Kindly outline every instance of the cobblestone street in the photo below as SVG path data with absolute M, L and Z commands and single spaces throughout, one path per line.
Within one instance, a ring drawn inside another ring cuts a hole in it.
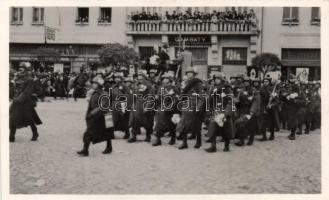
M 278 132 L 274 141 L 260 142 L 256 140 L 252 147 L 247 146 L 240 148 L 231 143 L 231 152 L 227 153 L 222 151 L 223 143 L 218 144 L 218 153 L 208 154 L 202 149 L 209 146 L 204 141 L 201 149 L 197 150 L 193 148 L 194 141 L 189 141 L 189 149 L 181 151 L 177 149 L 179 142 L 172 146 L 168 145 L 169 138 L 164 138 L 162 147 L 153 147 L 149 144 L 141 141 L 131 145 L 122 139 L 124 133 L 116 132 L 116 138 L 113 142 L 113 153 L 105 156 L 101 153 L 105 147 L 105 143 L 90 146 L 90 157 L 80 157 L 75 153 L 82 148 L 82 135 L 85 129 L 84 115 L 87 108 L 87 102 L 82 98 L 78 102 L 59 100 L 50 102 L 38 103 L 37 110 L 44 124 L 38 127 L 40 136 L 38 142 L 31 142 L 30 139 L 32 134 L 29 128 L 17 130 L 16 142 L 10 144 L 10 193 L 15 194 L 207 194 L 224 194 L 285 193 L 321 193 L 321 140 L 320 129 L 306 135 L 297 136 L 295 142 L 287 139 L 288 131 Z M 144 140 L 144 133 L 138 139 Z

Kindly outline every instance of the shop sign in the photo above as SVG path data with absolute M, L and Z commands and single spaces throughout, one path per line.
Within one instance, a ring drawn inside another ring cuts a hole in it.
M 169 44 L 174 45 L 178 45 L 181 41 L 183 46 L 183 42 L 186 45 L 209 45 L 211 44 L 211 40 L 210 36 L 206 35 L 181 35 L 183 36 L 175 35 L 171 35 L 168 37 L 169 43 Z

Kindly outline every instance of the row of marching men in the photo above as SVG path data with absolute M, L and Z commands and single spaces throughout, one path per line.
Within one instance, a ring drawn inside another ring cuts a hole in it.
M 84 145 L 82 150 L 77 153 L 87 157 L 90 143 L 98 143 L 102 141 L 107 141 L 106 148 L 103 153 L 112 153 L 112 141 L 114 137 L 114 131 L 122 131 L 126 140 L 130 143 L 136 142 L 142 127 L 146 130 L 145 142 L 151 142 L 153 133 L 155 137 L 152 146 L 158 146 L 162 144 L 162 138 L 168 132 L 170 137 L 169 145 L 175 144 L 177 139 L 182 141 L 178 149 L 188 149 L 187 139 L 195 139 L 194 148 L 200 148 L 202 144 L 202 130 L 204 125 L 207 132 L 207 141 L 211 145 L 204 150 L 208 152 L 216 152 L 217 136 L 221 136 L 224 143 L 224 151 L 229 151 L 231 140 L 236 139 L 236 146 L 252 145 L 256 135 L 261 135 L 260 141 L 275 140 L 275 133 L 281 128 L 290 130 L 289 140 L 296 140 L 296 134 L 308 133 L 312 130 L 320 127 L 321 113 L 320 83 L 302 83 L 294 77 L 285 82 L 276 81 L 266 78 L 262 81 L 251 79 L 243 76 L 231 77 L 229 81 L 222 73 L 214 73 L 210 84 L 206 81 L 197 78 L 197 74 L 192 67 L 187 67 L 183 81 L 176 81 L 174 73 L 168 72 L 158 75 L 151 69 L 149 77 L 144 71 L 139 71 L 135 79 L 125 78 L 121 72 L 113 72 L 112 83 L 104 86 L 105 81 L 100 77 L 95 77 L 92 82 L 93 89 L 89 100 L 89 104 L 86 116 L 87 126 L 83 141 Z M 101 101 L 101 107 L 107 108 L 112 107 L 111 112 L 100 109 L 99 100 L 101 96 L 110 93 L 111 101 Z M 135 95 L 140 98 L 133 99 Z

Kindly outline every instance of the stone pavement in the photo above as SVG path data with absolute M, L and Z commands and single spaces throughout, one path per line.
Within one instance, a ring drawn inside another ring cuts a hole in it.
M 219 144 L 218 153 L 208 154 L 203 149 L 193 149 L 193 142 L 189 141 L 189 149 L 181 151 L 177 149 L 179 143 L 173 146 L 167 145 L 169 138 L 165 138 L 161 147 L 154 147 L 144 142 L 129 144 L 122 139 L 123 133 L 116 133 L 117 139 L 113 141 L 114 152 L 110 155 L 104 155 L 100 152 L 105 148 L 105 143 L 90 146 L 90 157 L 80 157 L 75 153 L 82 148 L 82 135 L 85 128 L 84 115 L 88 104 L 82 99 L 77 102 L 61 100 L 38 104 L 37 110 L 44 124 L 38 127 L 40 134 L 38 142 L 30 142 L 31 132 L 29 128 L 21 129 L 17 131 L 16 143 L 10 144 L 10 193 L 15 194 L 207 194 L 227 194 L 282 193 L 321 193 L 321 139 L 320 130 L 315 131 L 308 135 L 298 136 L 294 142 L 287 139 L 288 132 L 278 132 L 275 141 L 260 142 L 256 141 L 254 145 L 240 148 L 231 144 L 231 153 L 222 152 L 223 144 Z M 144 135 L 140 135 L 140 140 L 144 139 Z M 203 148 L 209 145 L 203 143 Z

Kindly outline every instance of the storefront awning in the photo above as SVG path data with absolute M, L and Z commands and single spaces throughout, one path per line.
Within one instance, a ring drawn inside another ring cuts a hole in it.
M 282 65 L 282 66 L 293 67 L 320 67 L 321 65 L 321 64 L 320 60 L 283 60 L 281 61 Z

